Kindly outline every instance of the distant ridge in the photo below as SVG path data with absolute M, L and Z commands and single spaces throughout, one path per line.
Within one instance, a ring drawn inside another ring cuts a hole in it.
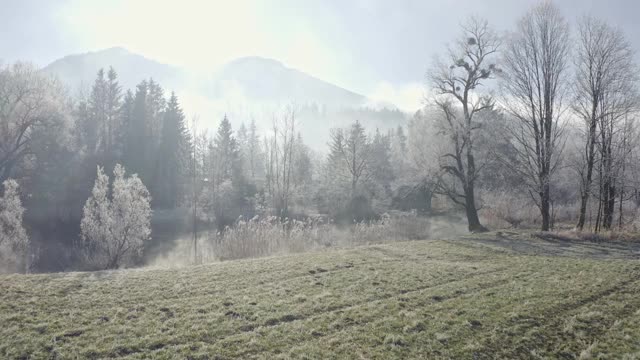
M 94 80 L 98 69 L 113 66 L 118 73 L 120 81 L 124 89 L 132 89 L 143 79 L 153 78 L 169 89 L 186 88 L 192 92 L 201 93 L 209 99 L 221 99 L 232 90 L 243 94 L 248 102 L 270 102 L 274 103 L 293 102 L 304 104 L 314 103 L 320 106 L 326 106 L 334 108 L 350 108 L 362 106 L 369 102 L 366 97 L 297 70 L 286 66 L 277 60 L 254 56 L 238 58 L 207 74 L 195 76 L 186 69 L 161 63 L 138 54 L 133 53 L 122 47 L 113 47 L 107 49 L 79 54 L 68 55 L 49 64 L 42 70 L 55 75 L 73 91 L 80 87 L 90 87 Z

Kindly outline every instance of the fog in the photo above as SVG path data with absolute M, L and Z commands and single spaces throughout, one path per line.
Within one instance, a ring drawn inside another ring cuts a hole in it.
M 522 0 L 290 0 L 184 1 L 122 0 L 0 1 L 0 224 L 0 359 L 111 359 L 115 358 L 260 359 L 636 359 L 640 353 L 640 129 L 640 28 L 636 1 Z
M 236 2 L 66 1 L 44 4 L 32 0 L 6 6 L 7 21 L 0 24 L 1 86 L 0 171 L 6 227 L 4 267 L 28 271 L 55 271 L 211 262 L 399 240 L 433 239 L 448 234 L 434 227 L 480 232 L 505 227 L 552 229 L 573 226 L 594 231 L 634 229 L 638 204 L 636 98 L 637 29 L 630 14 L 634 3 L 502 1 L 406 2 L 360 1 L 286 2 L 240 1 Z M 588 86 L 596 62 L 606 76 L 597 92 Z M 616 50 L 615 62 L 594 50 L 609 45 Z M 532 55 L 551 56 L 543 69 Z M 540 38 L 550 41 L 528 48 L 527 42 Z M 532 23 L 551 35 L 534 33 Z M 602 91 L 612 103 L 599 104 Z M 541 73 L 554 75 L 534 80 Z

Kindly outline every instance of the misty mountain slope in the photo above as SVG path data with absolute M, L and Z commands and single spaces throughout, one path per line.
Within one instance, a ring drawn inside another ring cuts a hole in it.
M 47 358 L 117 358 L 341 358 L 408 359 L 412 358 L 491 359 L 531 358 L 555 358 L 560 352 L 567 358 L 578 358 L 587 347 L 594 358 L 623 358 L 639 351 L 640 324 L 639 269 L 636 262 L 610 259 L 606 261 L 567 256 L 520 255 L 504 248 L 488 246 L 467 238 L 447 241 L 416 241 L 221 263 L 174 269 L 146 269 L 106 272 L 0 276 L 0 357 L 4 359 Z M 588 244 L 573 244 L 577 251 L 590 248 Z
M 236 130 L 241 123 L 248 123 L 254 118 L 260 131 L 267 131 L 271 128 L 273 117 L 279 115 L 285 105 L 294 104 L 298 111 L 299 130 L 308 144 L 318 150 L 324 150 L 329 139 L 329 129 L 333 127 L 346 127 L 358 119 L 371 133 L 377 128 L 385 130 L 406 124 L 408 116 L 392 104 L 374 102 L 366 97 L 287 66 L 276 60 L 258 57 L 245 57 L 234 60 L 205 74 L 178 67 L 163 64 L 118 47 L 99 51 L 67 56 L 53 62 L 42 70 L 60 78 L 69 88 L 71 95 L 76 95 L 81 87 L 84 92 L 89 92 L 99 69 L 113 66 L 124 90 L 133 89 L 143 79 L 153 78 L 167 91 L 176 90 L 184 110 L 189 116 L 197 114 L 204 128 L 214 129 L 226 114 Z
M 64 83 L 74 95 L 79 88 L 90 89 L 96 77 L 97 71 L 101 68 L 108 69 L 111 65 L 116 71 L 123 89 L 133 89 L 141 80 L 152 78 L 158 82 L 165 88 L 181 87 L 186 81 L 186 75 L 180 68 L 160 63 L 129 51 L 120 47 L 116 47 L 94 52 L 70 55 L 56 60 L 42 70 L 56 76 Z
M 119 47 L 115 47 L 99 51 L 66 56 L 46 66 L 43 71 L 59 77 L 71 90 L 76 90 L 79 86 L 90 87 L 94 80 L 98 69 L 112 66 L 118 74 L 121 85 L 126 89 L 132 89 L 143 79 L 152 78 L 157 81 L 166 89 L 173 89 L 177 88 L 202 95 L 211 100 L 224 99 L 228 102 L 265 103 L 277 104 L 296 103 L 303 105 L 312 104 L 334 108 L 349 108 L 361 106 L 369 102 L 366 97 L 288 67 L 275 60 L 257 57 L 248 57 L 236 59 L 217 69 L 212 69 L 209 74 L 192 72 L 188 69 L 163 64 Z
M 332 108 L 359 107 L 368 102 L 366 97 L 319 79 L 295 69 L 290 68 L 275 60 L 258 57 L 244 57 L 232 61 L 221 68 L 214 76 L 211 85 L 211 93 L 214 98 L 224 97 L 227 90 L 231 88 L 237 88 L 241 89 L 246 98 L 253 101 L 262 102 L 266 101 L 284 103 L 291 102 L 301 104 L 315 104 L 327 106 Z

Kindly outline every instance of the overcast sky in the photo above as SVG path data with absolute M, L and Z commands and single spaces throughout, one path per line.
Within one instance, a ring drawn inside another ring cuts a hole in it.
M 29 60 L 41 66 L 66 55 L 118 46 L 165 63 L 201 69 L 212 69 L 236 57 L 255 55 L 277 59 L 292 67 L 360 93 L 400 103 L 417 101 L 426 69 L 434 54 L 442 51 L 446 43 L 457 33 L 459 23 L 470 14 L 486 18 L 499 31 L 511 30 L 517 20 L 535 0 L 452 0 L 448 1 L 410 0 L 263 0 L 196 1 L 126 0 L 97 1 L 87 0 L 0 0 L 3 18 L 0 24 L 0 56 L 4 61 Z M 640 41 L 640 26 L 635 26 L 640 6 L 633 0 L 603 1 L 557 0 L 557 4 L 571 22 L 584 13 L 592 13 L 620 26 L 638 48 Z

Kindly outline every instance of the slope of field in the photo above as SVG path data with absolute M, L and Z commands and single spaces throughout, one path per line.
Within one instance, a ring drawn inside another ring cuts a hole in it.
M 639 358 L 640 354 L 640 265 L 635 259 L 592 258 L 522 254 L 498 243 L 482 240 L 465 239 L 454 241 L 419 241 L 225 263 L 178 269 L 135 270 L 111 272 L 0 276 L 0 358 L 48 359 L 53 358 L 180 358 L 205 359 L 252 358 L 458 358 Z

